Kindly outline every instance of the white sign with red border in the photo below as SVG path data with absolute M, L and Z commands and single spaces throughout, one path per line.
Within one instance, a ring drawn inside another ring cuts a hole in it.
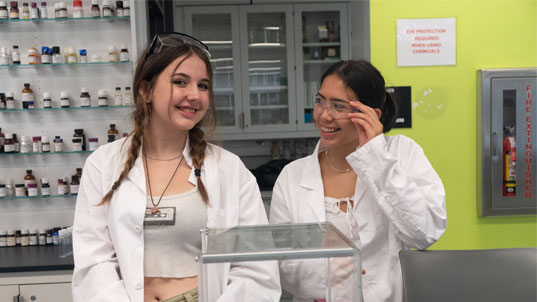
M 456 65 L 456 18 L 441 18 L 439 19 L 397 19 L 397 66 L 426 66 L 449 65 Z

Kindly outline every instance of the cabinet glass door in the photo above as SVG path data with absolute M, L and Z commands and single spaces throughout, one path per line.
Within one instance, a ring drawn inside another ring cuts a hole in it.
M 349 26 L 347 20 L 347 4 L 341 4 L 295 5 L 295 24 L 297 75 L 297 96 L 298 124 L 299 130 L 313 130 L 313 99 L 319 89 L 319 82 L 323 74 L 331 64 L 341 60 L 349 60 Z
M 289 98 L 294 95 L 294 76 L 292 63 L 293 47 L 291 5 L 277 6 L 263 5 L 251 7 L 241 7 L 241 41 L 248 41 L 241 44 L 242 63 L 243 95 L 244 101 L 243 105 L 245 116 L 245 132 L 296 131 L 296 108 Z
M 218 129 L 221 133 L 231 133 L 240 131 L 240 114 L 242 109 L 237 96 L 240 91 L 239 81 L 236 76 L 240 71 L 238 62 L 239 58 L 238 54 L 239 50 L 238 44 L 239 38 L 237 33 L 238 25 L 238 9 L 231 7 L 206 7 L 202 8 L 185 8 L 186 21 L 185 27 L 187 32 L 205 43 L 209 48 L 211 55 L 211 63 L 213 70 L 213 87 Z

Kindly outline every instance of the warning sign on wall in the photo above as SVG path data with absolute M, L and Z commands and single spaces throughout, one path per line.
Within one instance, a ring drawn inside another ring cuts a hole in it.
M 443 65 L 456 65 L 456 22 L 455 18 L 443 18 L 439 19 L 397 19 L 397 66 L 420 66 Z

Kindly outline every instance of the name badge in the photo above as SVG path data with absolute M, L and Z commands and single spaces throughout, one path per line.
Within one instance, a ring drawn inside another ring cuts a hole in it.
M 171 225 L 175 225 L 175 217 L 176 207 L 159 207 L 156 212 L 154 208 L 146 208 L 144 220 L 144 226 L 156 226 Z

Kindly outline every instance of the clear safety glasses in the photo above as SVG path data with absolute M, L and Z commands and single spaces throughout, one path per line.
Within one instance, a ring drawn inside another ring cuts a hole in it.
M 328 101 L 323 98 L 317 93 L 314 97 L 313 102 L 314 106 L 314 110 L 320 113 L 326 109 L 329 115 L 337 119 L 348 118 L 348 113 L 359 112 L 358 110 L 350 105 L 348 101 L 340 100 L 332 100 Z
M 168 47 L 175 47 L 186 44 L 192 45 L 197 47 L 203 51 L 207 56 L 210 60 L 211 56 L 208 46 L 199 40 L 193 37 L 186 34 L 175 32 L 168 32 L 166 33 L 160 33 L 154 36 L 149 50 L 147 54 L 146 59 L 152 54 L 159 53 L 163 48 Z

